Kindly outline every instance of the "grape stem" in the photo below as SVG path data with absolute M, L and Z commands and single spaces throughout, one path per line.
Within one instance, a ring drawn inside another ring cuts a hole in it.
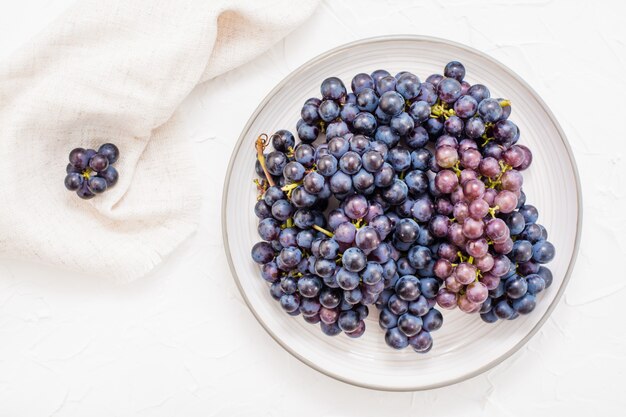
M 455 115 L 455 111 L 452 109 L 446 109 L 446 106 L 438 100 L 436 104 L 431 107 L 431 113 L 430 117 L 433 118 L 438 118 L 442 116 L 446 119 L 451 116 Z
M 331 238 L 335 235 L 331 232 L 315 224 L 311 227 L 314 229 L 322 233 Z
M 89 180 L 93 171 L 91 168 L 87 167 L 82 173 L 82 177 L 86 180 Z
M 259 161 L 268 182 L 271 186 L 275 186 L 275 184 L 271 174 L 268 171 L 266 165 L 264 154 L 264 149 L 268 146 L 269 142 L 269 138 L 266 133 L 261 133 L 263 134 L 259 135 L 255 142 L 255 146 L 257 153 L 257 158 Z
M 454 166 L 451 167 L 451 168 L 455 173 L 459 178 L 461 175 L 461 171 L 459 167 L 460 167 L 460 161 L 457 161 Z
M 261 200 L 263 197 L 263 195 L 267 189 L 267 182 L 264 180 L 254 179 L 253 182 L 256 185 L 258 193 L 257 200 Z
M 482 277 L 482 273 L 477 268 L 476 273 L 476 277 L 474 281 L 477 282 L 478 282 L 481 277 Z
M 503 100 L 499 103 L 501 107 L 509 106 L 511 105 L 511 101 L 509 100 Z
M 497 209 L 498 211 L 500 207 L 497 205 L 496 204 L 493 208 L 489 208 L 489 213 L 493 218 L 497 217 L 495 216 Z
M 302 181 L 301 181 L 286 185 L 281 188 L 282 191 L 286 192 L 288 198 L 289 198 L 290 200 L 292 191 L 300 185 L 302 184 Z

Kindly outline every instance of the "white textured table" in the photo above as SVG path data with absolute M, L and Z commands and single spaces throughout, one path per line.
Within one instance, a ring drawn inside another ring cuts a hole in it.
M 623 416 L 626 405 L 626 327 L 623 323 L 626 277 L 623 261 L 626 250 L 626 178 L 624 120 L 626 109 L 626 29 L 622 0 L 589 2 L 534 0 L 384 2 L 360 0 L 322 4 L 311 20 L 259 59 L 197 89 L 186 102 L 188 137 L 197 144 L 198 175 L 206 176 L 206 197 L 200 230 L 151 275 L 129 286 L 119 287 L 78 274 L 70 276 L 51 269 L 14 262 L 0 262 L 0 416 L 298 416 L 307 417 L 420 415 L 425 416 L 563 416 Z M 584 231 L 578 263 L 564 298 L 542 330 L 518 353 L 488 373 L 454 386 L 418 393 L 383 393 L 356 388 L 331 379 L 299 363 L 269 337 L 247 309 L 229 273 L 221 241 L 220 206 L 224 170 L 238 134 L 259 101 L 283 76 L 320 52 L 355 39 L 384 34 L 412 33 L 443 37 L 481 49 L 512 68 L 541 94 L 566 130 L 577 159 L 583 187 Z M 10 52 L 56 17 L 71 0 L 31 0 L 0 6 L 0 59 L 8 59 Z

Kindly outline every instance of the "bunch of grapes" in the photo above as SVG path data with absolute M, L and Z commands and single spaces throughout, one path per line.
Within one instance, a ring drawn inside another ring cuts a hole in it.
M 532 163 L 532 152 L 518 143 L 520 129 L 509 119 L 511 104 L 508 100 L 491 98 L 486 86 L 466 83 L 464 65 L 455 61 L 446 64 L 443 75 L 433 74 L 423 82 L 409 71 L 392 75 L 384 70 L 358 74 L 352 80 L 350 94 L 341 80 L 332 76 L 321 84 L 321 98 L 310 98 L 304 103 L 297 126 L 299 144 L 288 130 L 280 130 L 271 136 L 261 135 L 256 143 L 259 199 L 255 207 L 261 241 L 252 248 L 252 259 L 261 265 L 261 276 L 270 283 L 270 293 L 289 315 L 302 315 L 308 323 L 319 324 L 324 334 L 360 337 L 366 329 L 365 321 L 373 304 L 379 309 L 379 326 L 385 330 L 385 343 L 398 350 L 410 346 L 417 352 L 427 353 L 434 343 L 431 334 L 443 325 L 443 316 L 436 306 L 446 309 L 458 308 L 466 313 L 478 313 L 485 322 L 515 318 L 535 309 L 537 294 L 552 284 L 551 272 L 543 265 L 554 258 L 555 248 L 547 239 L 547 230 L 537 223 L 538 210 L 525 202 L 522 173 Z M 273 152 L 265 152 L 271 141 Z
M 68 190 L 75 191 L 78 196 L 83 199 L 90 199 L 112 187 L 118 182 L 119 175 L 116 169 L 112 166 L 119 158 L 119 149 L 113 144 L 107 143 L 100 146 L 98 150 L 90 149 L 76 148 L 71 151 L 69 155 L 69 163 L 66 169 L 65 185 Z

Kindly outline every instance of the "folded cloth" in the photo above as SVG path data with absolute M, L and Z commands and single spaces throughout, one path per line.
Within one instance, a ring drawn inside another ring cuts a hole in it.
M 202 191 L 195 179 L 191 144 L 179 127 L 177 107 L 196 85 L 236 67 L 255 57 L 300 24 L 313 12 L 317 1 L 285 0 L 263 1 L 251 0 L 211 1 L 189 0 L 80 0 L 47 29 L 0 66 L 0 257 L 31 260 L 76 269 L 90 275 L 105 276 L 124 282 L 143 276 L 195 230 L 199 216 Z M 75 147 L 94 148 L 107 141 L 119 146 L 121 157 L 115 166 L 121 174 L 118 184 L 92 200 L 82 200 L 62 186 L 69 153 Z

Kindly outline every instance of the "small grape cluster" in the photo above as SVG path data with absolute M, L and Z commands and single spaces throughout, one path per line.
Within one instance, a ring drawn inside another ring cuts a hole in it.
M 69 155 L 69 163 L 66 168 L 65 187 L 71 191 L 75 191 L 78 196 L 83 199 L 90 199 L 112 187 L 117 183 L 119 176 L 118 171 L 112 166 L 119 158 L 119 149 L 113 144 L 107 143 L 100 146 L 98 151 L 92 149 L 76 148 L 71 151 Z
M 536 296 L 553 282 L 551 272 L 544 265 L 555 257 L 555 248 L 547 239 L 547 230 L 537 223 L 538 210 L 526 202 L 522 173 L 532 163 L 532 152 L 518 143 L 520 129 L 510 120 L 511 102 L 491 96 L 487 86 L 465 82 L 465 66 L 455 61 L 446 64 L 443 75 L 435 73 L 422 82 L 411 72 L 401 72 L 394 76 L 384 70 L 358 74 L 352 80 L 350 94 L 340 78 L 330 77 L 321 83 L 321 98 L 306 99 L 296 128 L 300 144 L 288 130 L 280 130 L 271 136 L 261 135 L 256 142 L 259 198 L 254 208 L 262 241 L 254 245 L 251 252 L 253 260 L 261 265 L 261 276 L 270 283 L 270 293 L 290 316 L 302 315 L 308 323 L 319 323 L 324 334 L 358 337 L 364 333 L 370 305 L 379 307 L 379 326 L 385 330 L 385 343 L 398 350 L 410 346 L 418 353 L 428 352 L 434 343 L 431 334 L 443 325 L 443 316 L 437 307 L 479 314 L 485 322 L 515 318 L 536 308 Z M 265 152 L 271 141 L 274 151 Z

